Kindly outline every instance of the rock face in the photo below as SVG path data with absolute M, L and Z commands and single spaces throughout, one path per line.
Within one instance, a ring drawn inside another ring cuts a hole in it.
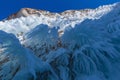
M 77 10 L 68 10 L 61 13 L 52 13 L 48 11 L 40 10 L 29 8 L 22 8 L 21 10 L 14 14 L 10 15 L 7 19 L 8 20 L 22 17 L 27 17 L 31 15 L 39 16 L 40 15 L 44 15 L 48 17 L 55 17 L 59 16 L 60 18 L 60 16 L 68 18 L 71 16 L 76 17 L 73 15 L 77 15 L 77 17 L 85 16 L 89 16 L 93 17 L 92 16 L 96 15 L 94 14 L 91 15 L 91 13 L 96 13 L 97 14 L 102 12 L 99 11 L 103 11 L 104 14 L 104 9 L 106 13 L 107 11 L 103 8 L 108 8 L 108 12 L 110 7 L 111 6 L 112 7 L 111 5 L 107 6 L 103 6 L 96 9 L 91 9 Z
M 37 16 L 41 14 L 42 13 L 46 13 L 48 11 L 39 10 L 28 8 L 22 8 L 21 10 L 16 13 L 11 15 L 7 18 L 8 20 L 22 17 L 26 17 L 32 15 L 36 15 Z
M 83 16 L 84 15 L 89 15 L 89 13 L 95 11 L 91 9 L 79 10 L 68 10 L 61 13 L 52 13 L 48 11 L 40 10 L 38 10 L 30 8 L 22 8 L 21 10 L 14 14 L 10 15 L 7 19 L 8 20 L 22 17 L 27 17 L 31 15 L 39 16 L 41 14 L 51 17 L 54 16 L 56 16 L 56 14 L 60 16 L 70 17 L 68 16 L 73 15 L 75 15 L 73 14 L 80 13 L 78 14 Z
M 0 32 L 0 80 L 120 80 L 120 75 L 119 77 L 120 71 L 120 3 L 115 3 L 115 4 L 103 6 L 95 9 L 77 10 L 70 10 L 60 13 L 51 13 L 47 11 L 44 11 L 27 8 L 24 8 L 7 20 L 0 22 L 0 30 L 4 30 Z M 19 38 L 20 42 L 16 39 Z M 12 33 L 14 34 L 7 34 Z

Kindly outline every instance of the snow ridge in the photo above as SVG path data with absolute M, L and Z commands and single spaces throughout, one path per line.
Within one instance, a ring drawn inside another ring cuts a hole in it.
M 17 36 L 18 34 L 18 36 L 23 34 L 29 31 L 34 28 L 36 28 L 34 27 L 41 24 L 45 24 L 49 26 L 49 27 L 60 26 L 60 27 L 59 31 L 63 31 L 66 27 L 70 26 L 74 27 L 75 25 L 80 23 L 84 21 L 86 19 L 90 19 L 95 20 L 93 19 L 98 19 L 102 16 L 108 13 L 113 9 L 116 4 L 117 6 L 117 3 L 116 3 L 112 5 L 99 6 L 101 7 L 94 9 L 78 10 L 69 10 L 59 14 L 60 13 L 50 13 L 49 11 L 33 10 L 35 9 L 25 8 L 21 9 L 17 14 L 16 12 L 16 16 L 11 18 L 10 20 L 0 21 L 0 30 L 4 30 L 6 32 L 15 34 Z M 25 14 L 24 12 L 25 10 Z

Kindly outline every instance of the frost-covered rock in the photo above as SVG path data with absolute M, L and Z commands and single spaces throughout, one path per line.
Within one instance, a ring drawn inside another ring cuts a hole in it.
M 23 44 L 31 47 L 28 47 L 34 50 L 36 55 L 39 56 L 43 54 L 44 56 L 44 52 L 47 52 L 51 50 L 52 49 L 56 49 L 54 48 L 58 45 L 56 45 L 58 41 L 58 29 L 56 28 L 50 28 L 46 25 L 40 25 L 38 26 L 34 29 L 29 32 L 31 33 L 27 33 L 24 37 L 24 39 Z M 32 43 L 32 47 L 31 45 Z
M 64 34 L 60 37 L 56 35 L 57 33 L 57 29 L 54 29 L 53 33 L 48 33 L 53 29 L 51 29 L 45 25 L 42 25 L 38 26 L 34 29 L 25 35 L 25 40 L 23 44 L 27 47 L 31 49 L 34 53 L 44 61 L 50 63 L 55 72 L 59 77 L 60 79 L 67 80 L 78 80 L 83 78 L 83 80 L 85 79 L 87 80 L 88 79 L 93 80 L 91 79 L 105 80 L 109 80 L 111 77 L 112 72 L 116 70 L 114 69 L 118 69 L 119 70 L 114 73 L 120 72 L 119 67 L 120 66 L 113 66 L 113 64 L 119 64 L 120 55 L 119 46 L 114 47 L 114 43 L 111 42 L 111 40 L 114 41 L 108 35 L 108 33 L 106 32 L 101 31 L 98 27 L 98 29 L 87 26 L 85 27 L 80 24 L 81 25 L 78 25 L 73 28 L 69 28 L 65 30 Z M 91 76 L 87 78 L 84 77 L 87 76 Z M 116 79 L 114 80 L 118 80 L 120 79 Z
M 43 62 L 38 58 L 35 56 L 34 55 L 32 52 L 25 48 L 21 46 L 19 42 L 13 34 L 8 34 L 2 31 L 0 31 L 0 80 L 47 80 L 45 79 L 57 80 L 57 77 L 52 70 L 52 69 L 48 63 L 44 62 Z
M 24 45 L 29 48 L 39 57 L 44 61 L 50 63 L 55 72 L 61 80 L 119 80 L 120 78 L 118 74 L 120 73 L 120 48 L 119 43 L 120 45 L 120 38 L 119 40 L 120 35 L 119 24 L 119 16 L 120 18 L 119 12 L 120 8 L 119 4 L 115 6 L 114 6 L 112 11 L 98 19 L 99 20 L 86 20 L 83 22 L 73 27 L 70 26 L 65 28 L 62 35 L 60 36 L 59 37 L 58 29 L 61 27 L 57 26 L 59 27 L 48 28 L 50 27 L 45 25 L 40 25 L 35 28 L 26 34 L 24 36 L 25 40 L 23 42 Z M 112 23 L 111 29 L 109 28 Z

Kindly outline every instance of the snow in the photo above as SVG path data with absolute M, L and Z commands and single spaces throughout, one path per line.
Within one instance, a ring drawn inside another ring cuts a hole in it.
M 0 79 L 5 80 L 11 80 L 9 79 L 18 80 L 31 80 L 29 79 L 38 80 L 49 80 L 47 79 L 54 80 L 119 80 L 120 78 L 119 76 L 120 72 L 120 37 L 120 22 L 119 24 L 120 18 L 120 3 L 116 3 L 112 5 L 110 5 L 102 6 L 93 10 L 91 9 L 80 11 L 73 11 L 69 10 L 60 14 L 55 14 L 53 18 L 43 15 L 37 16 L 33 15 L 26 17 L 22 17 L 10 20 L 3 22 L 1 20 L 0 25 L 1 25 L 0 29 L 5 31 L 0 31 Z M 9 34 L 9 33 L 13 33 L 14 34 Z M 14 36 L 15 34 L 17 38 Z
M 43 76 L 43 80 L 45 77 L 50 78 L 56 78 L 56 80 L 57 80 L 57 78 L 53 72 L 50 66 L 50 65 L 45 62 L 42 62 L 40 59 L 33 55 L 33 53 L 27 49 L 21 46 L 19 42 L 16 37 L 11 34 L 8 34 L 2 31 L 0 31 L 0 79 L 3 80 L 32 80 L 30 79 L 34 80 L 39 79 L 39 76 L 41 76 L 40 80 L 41 78 L 42 80 L 42 76 Z M 42 75 L 40 74 L 45 73 L 47 72 L 51 72 L 50 76 L 47 77 L 47 75 Z M 52 77 L 51 76 L 52 76 L 54 77 Z
M 116 23 L 119 24 L 119 11 L 120 7 L 115 6 L 116 9 L 113 9 L 112 11 L 107 14 L 106 14 L 99 19 L 95 20 L 88 20 L 88 19 L 81 23 L 80 23 L 73 27 L 71 26 L 65 28 L 63 33 L 60 37 L 59 35 L 56 37 L 51 38 L 45 33 L 49 33 L 49 29 L 50 30 L 57 27 L 49 28 L 49 26 L 41 25 L 38 26 L 23 36 L 25 36 L 25 40 L 23 42 L 24 45 L 29 48 L 39 57 L 44 61 L 48 62 L 53 68 L 55 72 L 59 77 L 60 79 L 67 80 L 77 80 L 81 79 L 92 80 L 109 80 L 114 77 L 114 80 L 119 80 L 120 78 L 120 77 L 115 78 L 114 75 L 111 75 L 113 71 L 117 68 L 118 69 L 118 71 L 113 72 L 116 74 L 120 73 L 120 69 L 116 67 L 118 66 L 112 66 L 115 64 L 120 64 L 119 60 L 120 56 L 119 46 L 114 47 L 114 43 L 110 42 L 113 41 L 111 34 L 108 30 L 109 29 L 108 26 L 110 23 L 114 25 L 111 27 L 118 27 L 120 26 L 116 26 Z M 115 34 L 116 30 L 119 32 L 118 28 L 117 30 L 116 28 L 112 33 L 113 34 L 116 35 L 115 39 L 119 38 L 117 33 Z M 52 35 L 57 34 L 58 31 L 54 31 Z M 52 40 L 56 40 L 53 42 L 50 44 L 48 42 Z M 44 44 L 44 43 L 47 45 L 41 46 L 41 43 Z M 113 21 L 116 18 L 115 25 Z M 109 17 L 111 14 L 113 18 Z M 59 26 L 56 28 L 60 28 L 60 26 Z M 43 27 L 47 29 L 42 29 Z M 34 44 L 30 45 L 28 45 L 32 43 Z M 53 43 L 54 47 L 50 45 L 52 45 Z M 45 36 L 46 40 L 44 38 Z M 116 42 L 119 43 L 119 42 L 120 41 Z M 43 36 L 40 35 L 42 34 Z M 28 37 L 31 36 L 33 37 Z M 37 27 L 37 31 L 36 29 Z M 37 42 L 37 46 L 36 44 Z
M 46 16 L 52 14 L 48 12 L 42 13 L 40 13 L 42 14 L 38 16 L 34 15 L 35 14 L 25 17 L 24 16 L 19 18 L 8 20 L 3 21 L 5 22 L 1 21 L 0 22 L 0 30 L 5 30 L 3 31 L 10 33 L 14 33 L 17 37 L 17 35 L 20 36 L 19 34 L 22 33 L 24 34 L 25 33 L 36 27 L 37 25 L 44 24 L 48 25 L 50 27 L 59 26 L 60 28 L 60 30 L 64 30 L 66 27 L 70 26 L 74 27 L 75 25 L 80 23 L 84 21 L 86 19 L 90 19 L 95 20 L 93 19 L 98 19 L 102 16 L 110 12 L 116 4 L 112 4 L 114 5 L 108 5 L 102 6 L 98 8 L 94 9 L 91 9 L 87 11 L 88 10 L 84 11 L 80 10 L 77 11 L 76 9 L 75 13 L 72 11 L 68 11 L 68 13 L 64 13 L 64 12 L 60 14 L 56 13 L 52 13 L 54 14 L 54 16 L 50 15 L 52 16 Z

